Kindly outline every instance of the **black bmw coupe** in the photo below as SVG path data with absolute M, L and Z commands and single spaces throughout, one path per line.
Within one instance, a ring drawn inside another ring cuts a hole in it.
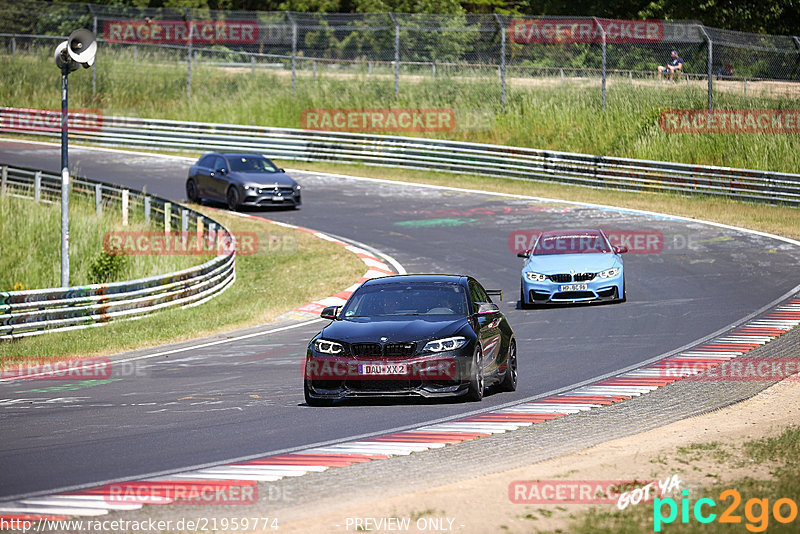
M 494 385 L 505 391 L 514 391 L 517 385 L 517 355 L 514 334 L 507 320 L 490 298 L 490 294 L 500 295 L 500 291 L 487 291 L 474 278 L 458 275 L 402 275 L 369 280 L 363 283 L 343 306 L 325 308 L 320 316 L 333 320 L 309 342 L 304 370 L 304 391 L 307 404 L 313 406 L 330 405 L 337 399 L 366 396 L 415 396 L 432 397 L 463 396 L 472 401 L 481 401 L 486 387 Z

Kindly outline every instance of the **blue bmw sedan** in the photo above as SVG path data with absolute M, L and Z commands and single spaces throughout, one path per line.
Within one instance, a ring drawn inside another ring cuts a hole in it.
M 626 301 L 625 279 L 621 254 L 627 252 L 627 247 L 611 245 L 606 235 L 600 230 L 566 230 L 542 232 L 532 248 L 517 254 L 526 260 L 521 275 L 521 307 L 526 308 L 544 304 L 570 303 L 600 301 Z

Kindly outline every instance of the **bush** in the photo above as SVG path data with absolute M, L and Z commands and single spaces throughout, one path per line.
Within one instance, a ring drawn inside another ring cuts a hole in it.
M 107 251 L 103 250 L 97 254 L 93 260 L 89 270 L 89 278 L 91 284 L 111 282 L 118 280 L 125 265 L 125 256 L 118 254 L 109 254 Z

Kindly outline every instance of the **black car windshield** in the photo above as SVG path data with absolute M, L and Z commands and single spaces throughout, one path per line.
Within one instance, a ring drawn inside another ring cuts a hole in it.
M 607 253 L 611 252 L 607 242 L 601 233 L 575 233 L 570 234 L 544 235 L 540 237 L 533 251 L 532 255 L 575 254 L 600 253 Z
M 393 283 L 370 285 L 365 286 L 356 291 L 353 297 L 343 309 L 340 316 L 345 318 L 356 317 L 386 316 L 427 315 L 466 315 L 467 304 L 466 293 L 460 285 L 452 283 Z
M 278 169 L 266 158 L 258 156 L 236 156 L 232 157 L 228 157 L 231 172 L 258 173 L 273 173 L 278 172 Z

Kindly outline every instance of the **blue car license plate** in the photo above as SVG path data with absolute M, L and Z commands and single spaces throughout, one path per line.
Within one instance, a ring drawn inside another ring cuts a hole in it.
M 560 292 L 577 291 L 584 291 L 588 290 L 588 284 L 582 283 L 584 284 L 570 284 L 560 285 Z

